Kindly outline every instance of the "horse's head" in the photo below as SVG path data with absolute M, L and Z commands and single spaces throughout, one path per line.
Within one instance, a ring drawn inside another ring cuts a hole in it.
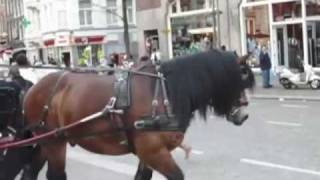
M 254 75 L 250 67 L 247 63 L 247 59 L 249 58 L 249 54 L 245 56 L 241 57 L 238 58 L 238 62 L 240 66 L 241 74 L 241 83 L 242 91 L 240 95 L 240 97 L 235 103 L 233 106 L 232 110 L 227 114 L 227 120 L 235 124 L 236 125 L 241 125 L 248 119 L 249 115 L 244 111 L 244 107 L 248 106 L 249 102 L 246 93 L 246 89 L 253 89 L 255 85 L 255 80 Z

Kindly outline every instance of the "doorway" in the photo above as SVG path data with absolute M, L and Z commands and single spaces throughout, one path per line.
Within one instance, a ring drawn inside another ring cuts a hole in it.
M 64 64 L 66 68 L 70 68 L 71 64 L 71 59 L 70 52 L 63 52 L 62 55 L 62 59 Z
M 302 24 L 287 24 L 289 25 L 276 26 L 273 28 L 273 32 L 275 35 L 275 39 L 274 50 L 276 53 L 276 57 L 278 61 L 278 65 L 287 67 L 293 69 L 299 69 L 303 63 L 304 56 L 303 51 L 303 45 L 302 28 Z
M 283 66 L 289 67 L 288 52 L 288 35 L 286 26 L 281 26 L 283 27 L 277 27 L 273 30 L 275 31 L 274 33 L 276 36 L 276 43 L 277 43 L 275 47 L 277 47 L 277 53 L 278 65 Z

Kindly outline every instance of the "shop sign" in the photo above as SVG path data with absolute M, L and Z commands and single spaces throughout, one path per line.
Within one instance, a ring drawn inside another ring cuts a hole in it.
M 55 40 L 53 39 L 48 39 L 50 40 L 45 40 L 43 43 L 45 47 L 50 47 L 55 45 Z
M 60 46 L 58 47 L 63 46 L 69 46 L 70 44 L 70 37 L 65 35 L 59 35 L 58 37 L 57 35 L 56 42 L 56 46 Z
M 100 44 L 104 43 L 104 38 L 105 40 L 104 36 L 87 36 L 83 37 L 75 37 L 74 39 L 74 43 L 77 44 L 83 45 L 94 44 Z

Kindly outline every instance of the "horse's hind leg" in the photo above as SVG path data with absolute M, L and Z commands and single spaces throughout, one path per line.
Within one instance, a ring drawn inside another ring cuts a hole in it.
M 22 149 L 10 149 L 12 150 L 8 150 L 6 154 L 0 163 L 0 180 L 14 180 L 15 178 L 19 173 L 23 167 L 24 165 L 20 158 L 21 150 Z
M 136 171 L 135 179 L 133 180 L 151 180 L 153 171 L 151 171 L 153 170 L 149 168 L 142 162 L 140 162 L 138 168 L 137 173 Z
M 38 144 L 35 149 L 33 149 L 31 162 L 26 165 L 25 165 L 21 179 L 22 180 L 37 180 L 37 179 L 39 173 L 43 167 L 46 161 L 46 159 L 42 151 L 41 152 L 41 148 Z
M 184 176 L 183 173 L 174 160 L 171 155 L 168 149 L 164 147 L 154 152 L 150 152 L 146 151 L 138 153 L 139 158 L 144 162 L 149 165 L 155 170 L 156 170 L 162 174 L 169 180 L 184 180 Z
M 45 152 L 48 162 L 48 170 L 46 175 L 48 180 L 67 180 L 67 176 L 65 171 L 66 161 L 66 150 L 67 146 L 65 141 L 63 142 L 59 142 L 48 144 L 42 147 L 43 149 L 44 147 Z

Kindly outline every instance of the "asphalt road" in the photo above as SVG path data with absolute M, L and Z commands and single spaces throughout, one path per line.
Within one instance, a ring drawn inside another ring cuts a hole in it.
M 236 127 L 222 119 L 211 116 L 207 122 L 199 120 L 194 121 L 186 136 L 186 143 L 192 145 L 194 150 L 189 160 L 184 160 L 184 154 L 180 149 L 173 152 L 175 158 L 185 173 L 187 180 L 289 180 L 320 180 L 320 102 L 283 101 L 253 100 L 248 110 L 250 114 L 250 119 L 241 127 Z M 68 176 L 68 180 L 107 180 L 105 179 L 128 180 L 133 179 L 137 164 L 136 158 L 130 155 L 119 157 L 102 156 L 89 153 L 79 148 L 69 148 L 67 168 Z M 40 180 L 45 180 L 45 169 L 40 174 Z M 158 180 L 165 179 L 157 174 L 153 179 Z

